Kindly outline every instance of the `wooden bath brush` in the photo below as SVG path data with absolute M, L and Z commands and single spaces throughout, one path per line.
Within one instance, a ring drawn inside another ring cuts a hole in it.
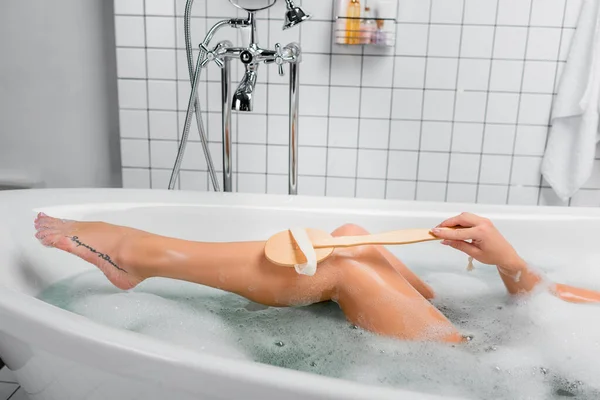
M 409 229 L 393 231 L 378 234 L 368 235 L 333 237 L 328 233 L 324 231 L 309 228 L 305 230 L 316 254 L 316 259 L 317 263 L 322 261 L 329 257 L 333 252 L 335 248 L 360 246 L 365 245 L 400 245 L 439 240 L 442 240 L 433 235 L 429 229 Z M 267 240 L 265 247 L 265 255 L 268 260 L 276 265 L 293 267 L 307 262 L 307 259 L 290 230 L 277 233 Z

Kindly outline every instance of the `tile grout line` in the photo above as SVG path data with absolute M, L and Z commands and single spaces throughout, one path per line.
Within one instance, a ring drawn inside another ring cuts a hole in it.
M 177 126 L 176 133 L 177 141 L 179 144 L 180 138 L 179 128 L 180 124 L 180 117 L 179 112 L 176 112 L 176 116 Z M 179 87 L 178 80 L 175 85 L 176 103 L 176 109 L 179 110 Z M 178 74 L 179 67 L 178 63 L 177 50 L 174 50 L 175 66 L 175 77 L 177 78 Z M 177 47 L 177 21 L 174 16 L 173 22 L 174 22 L 173 26 L 174 32 L 175 44 Z M 179 190 L 181 190 L 181 173 L 178 174 L 177 181 L 177 185 Z M 174 15 L 177 15 L 176 4 L 175 0 L 173 3 Z M 150 124 L 149 126 L 149 134 L 150 132 Z
M 462 46 L 464 31 L 465 12 L 467 5 L 467 0 L 462 0 L 462 5 L 461 28 L 459 38 L 459 44 L 455 85 L 455 90 L 453 102 L 452 119 L 450 133 L 450 141 L 448 151 L 448 158 L 446 174 L 446 184 L 444 197 L 444 201 L 448 203 L 449 184 L 451 160 L 452 160 L 452 147 L 454 136 L 456 113 L 456 108 L 459 91 L 459 82 L 461 63 Z
M 413 59 L 425 58 L 425 56 L 421 55 L 397 53 L 396 55 L 370 53 L 369 56 L 377 58 L 415 58 Z M 358 57 L 361 56 L 355 53 L 339 52 L 323 52 L 307 51 L 303 54 L 309 55 L 322 56 L 347 56 Z M 147 49 L 158 50 L 175 50 L 180 51 L 185 50 L 185 47 L 180 47 L 148 46 Z M 555 64 L 557 62 L 561 64 L 567 62 L 564 60 L 560 60 L 541 58 L 531 58 L 530 61 L 546 62 Z M 116 49 L 144 50 L 145 46 L 125 45 L 117 45 Z M 489 60 L 489 57 L 468 56 L 464 56 L 460 59 L 471 60 Z M 501 61 L 522 61 L 522 59 L 509 57 L 499 57 L 493 59 Z M 428 58 L 437 59 L 453 59 L 457 58 L 453 56 L 437 55 L 435 56 L 431 56 Z M 438 88 L 437 90 L 452 90 L 450 89 Z M 492 25 L 487 26 L 480 26 L 483 27 L 495 27 Z M 201 78 L 201 81 L 205 81 L 206 78 Z M 186 80 L 183 78 L 177 78 L 180 80 Z M 518 28 L 526 29 L 526 27 L 520 27 Z M 564 30 L 569 30 L 569 28 L 564 28 Z M 575 32 L 575 29 L 570 29 L 574 32 Z M 127 78 L 131 80 L 136 78 Z M 284 85 L 283 83 L 279 83 L 279 85 Z M 305 85 L 311 85 L 309 82 Z M 416 89 L 412 87 L 408 89 Z M 144 78 L 137 78 L 141 80 Z
M 562 43 L 564 32 L 564 25 L 566 18 L 567 9 L 569 0 L 564 0 L 563 14 L 562 19 L 562 24 L 563 28 L 560 32 L 558 53 L 557 56 L 557 61 L 560 60 L 561 56 L 562 47 L 563 43 Z M 556 64 L 555 74 L 553 88 L 553 93 L 556 92 L 553 96 L 553 100 L 551 106 L 552 108 L 555 102 L 558 95 L 557 85 L 559 78 L 558 76 L 559 64 Z M 537 199 L 537 205 L 539 206 L 542 200 L 542 189 L 544 178 L 541 172 L 541 165 L 540 170 L 539 187 Z M 548 125 L 549 125 L 546 134 L 544 149 L 547 149 L 552 123 L 552 112 L 550 112 L 550 119 Z M 571 206 L 572 202 L 572 198 L 570 198 L 567 206 Z M 564 67 L 562 72 L 564 74 Z
M 269 118 L 268 113 L 270 106 L 270 92 L 268 89 L 268 84 L 270 76 L 271 70 L 267 68 L 266 75 L 266 87 L 265 91 L 266 99 L 266 103 L 265 110 L 266 108 L 265 123 L 265 142 L 268 143 L 269 133 Z M 269 154 L 270 146 L 267 144 L 265 144 L 265 178 L 264 176 L 265 184 L 264 193 L 267 194 L 269 193 Z M 271 48 L 271 39 L 270 30 L 271 26 L 269 21 L 267 25 L 267 29 L 269 33 L 268 38 L 268 44 Z M 288 171 L 288 186 L 289 184 L 289 175 L 290 171 Z M 269 15 L 271 10 L 268 9 Z M 289 168 L 289 161 L 288 163 L 288 170 Z
M 327 113 L 327 126 L 325 152 L 325 167 L 324 190 L 324 196 L 327 196 L 328 185 L 329 157 L 329 141 L 331 129 L 331 118 L 330 114 L 331 102 L 332 95 L 331 94 L 331 83 L 333 67 L 333 55 L 331 54 L 333 50 L 335 36 L 334 33 L 335 25 L 333 25 L 330 36 L 329 49 L 330 49 L 329 60 L 328 82 L 328 86 Z M 332 2 L 332 17 L 335 13 L 335 4 L 336 3 Z M 332 23 L 335 24 L 335 21 Z
M 532 28 L 562 29 L 562 25 L 531 25 Z M 283 22 L 283 18 L 269 17 L 256 17 L 257 21 L 279 21 Z M 444 26 L 457 26 L 461 25 L 460 23 L 446 22 L 436 22 L 431 25 Z M 520 28 L 526 27 L 529 25 L 513 24 L 498 24 L 499 27 Z M 121 13 L 115 13 L 114 16 L 125 17 L 143 17 L 139 14 Z M 398 23 L 406 25 L 427 25 L 423 22 L 399 21 Z M 318 22 L 335 23 L 335 19 L 328 19 L 312 18 L 311 21 Z M 231 15 L 226 15 L 223 14 L 219 15 L 213 15 L 207 18 L 216 19 L 224 19 L 231 18 Z M 471 26 L 475 27 L 490 26 L 490 24 L 480 23 L 464 23 L 465 26 Z M 145 14 L 150 17 L 167 18 L 172 17 L 171 15 L 157 14 Z M 192 16 L 192 18 L 202 19 L 207 17 L 196 16 Z M 183 17 L 183 14 L 175 14 L 174 17 Z M 564 28 L 571 29 L 576 29 L 576 27 L 569 27 Z M 388 18 L 387 20 L 392 20 L 392 18 Z
M 6 400 L 9 400 L 14 397 L 14 396 L 21 388 L 21 386 L 17 384 L 17 388 L 13 391 Z
M 358 191 L 358 183 L 359 163 L 360 159 L 359 155 L 360 149 L 361 125 L 360 121 L 362 114 L 362 99 L 364 75 L 364 71 L 365 49 L 362 45 L 361 54 L 360 81 L 359 94 L 359 107 L 358 114 L 359 118 L 358 125 L 358 130 L 356 142 L 356 158 L 354 178 L 354 196 L 356 199 Z
M 483 93 L 506 94 L 519 94 L 542 95 L 552 96 L 559 94 L 555 91 L 547 92 L 499 90 L 467 89 L 463 90 L 467 93 Z M 123 81 L 143 81 L 147 80 L 155 82 L 189 82 L 189 80 L 168 78 L 151 78 L 151 79 L 136 77 L 120 77 L 119 79 Z M 458 60 L 501 61 L 514 61 L 523 62 L 523 60 L 507 60 L 496 58 L 439 57 L 437 56 L 432 56 L 428 59 L 451 60 Z M 303 83 L 303 86 L 322 88 L 358 88 L 362 85 L 355 85 L 333 84 L 328 85 L 309 83 Z M 362 88 L 375 89 L 387 89 L 412 91 L 424 89 L 420 87 L 394 86 L 389 88 L 380 86 L 375 86 L 363 85 Z M 447 92 L 452 92 L 456 89 L 451 88 L 437 87 L 426 87 L 427 90 Z M 553 61 L 533 59 L 528 59 L 528 61 L 541 63 L 543 62 L 554 65 L 562 63 L 566 64 L 566 62 L 560 61 Z M 203 80 L 206 78 L 201 78 L 201 83 L 216 84 L 220 84 L 221 80 Z M 287 86 L 287 83 L 274 83 L 266 82 L 267 87 L 276 86 L 282 87 Z M 372 55 L 366 55 L 369 57 L 375 57 Z M 240 83 L 236 81 L 231 81 L 234 83 Z M 351 56 L 358 58 L 361 56 Z M 349 56 L 347 55 L 337 55 L 340 56 Z M 406 57 L 397 57 L 401 59 Z M 166 110 L 170 112 L 175 110 Z M 327 115 L 321 115 L 323 118 Z M 458 121 L 461 122 L 469 122 L 467 121 Z
M 426 38 L 427 42 L 425 54 L 424 73 L 422 94 L 421 105 L 421 110 L 419 134 L 419 144 L 418 149 L 416 170 L 415 183 L 414 195 L 413 199 L 416 201 L 418 196 L 419 176 L 421 152 L 422 144 L 425 104 L 427 80 L 427 71 L 429 55 L 429 50 L 431 38 L 431 22 L 433 6 L 433 0 L 428 0 L 429 6 L 429 14 L 427 28 L 427 36 Z
M 526 31 L 526 37 L 522 71 L 521 76 L 520 89 L 519 94 L 519 98 L 517 108 L 516 120 L 516 124 L 514 128 L 514 138 L 511 158 L 508 177 L 507 190 L 505 201 L 505 204 L 509 204 L 510 200 L 511 187 L 512 181 L 512 177 L 514 162 L 514 156 L 517 132 L 518 130 L 518 125 L 521 115 L 521 108 L 523 96 L 523 90 L 525 74 L 527 66 L 528 59 L 527 54 L 529 50 L 529 45 L 531 29 L 529 26 Z M 537 0 L 530 0 L 529 20 L 529 24 L 531 22 L 534 8 L 534 2 Z
M 385 178 L 383 198 L 386 199 L 388 198 L 388 183 L 390 164 L 390 152 L 392 132 L 392 123 L 394 99 L 394 89 L 396 73 L 396 64 L 397 60 L 396 56 L 398 43 L 397 44 L 398 22 L 400 18 L 400 8 L 399 3 L 396 12 L 396 19 L 394 22 L 394 46 L 392 68 L 392 84 L 390 90 L 390 108 L 388 120 L 388 138 L 386 151 L 385 174 Z
M 456 150 L 451 153 L 461 155 L 480 155 L 503 156 L 508 157 L 512 155 L 510 153 L 494 152 L 485 152 L 481 153 L 473 151 L 468 151 Z M 238 142 L 239 144 L 249 146 L 264 146 L 268 145 L 278 147 L 287 146 L 287 144 L 277 143 L 270 144 L 262 142 Z M 515 153 L 513 157 L 520 158 L 543 158 L 543 153 Z M 404 149 L 390 149 L 390 152 L 399 152 L 412 153 L 419 152 L 419 149 L 406 148 Z M 326 146 L 310 144 L 305 144 L 298 146 L 301 148 L 309 148 L 324 149 Z M 170 139 L 156 138 L 153 142 L 164 143 L 176 143 L 176 140 Z M 422 153 L 445 154 L 449 152 L 445 150 L 423 150 Z M 382 151 L 386 150 L 379 147 L 362 146 L 361 150 Z M 355 149 L 351 146 L 334 145 L 326 147 L 333 149 Z M 124 137 L 123 140 L 136 141 L 144 141 L 144 138 L 128 137 Z M 200 143 L 200 140 L 190 140 L 190 143 Z M 220 144 L 220 141 L 209 141 L 209 143 Z M 600 161 L 600 155 L 595 158 L 596 161 Z
M 481 176 L 483 161 L 485 137 L 485 134 L 488 123 L 488 118 L 490 91 L 492 76 L 494 69 L 493 64 L 496 40 L 498 28 L 498 17 L 500 13 L 500 0 L 496 0 L 496 12 L 493 31 L 492 40 L 491 57 L 487 85 L 487 94 L 485 103 L 482 127 L 482 139 L 479 153 L 479 166 L 478 170 L 476 191 L 474 203 L 479 203 L 479 199 L 481 183 Z
M 334 55 L 333 51 L 335 38 L 334 31 L 336 21 L 333 20 L 328 47 L 330 52 L 326 54 L 329 60 L 329 65 L 328 84 L 327 91 L 328 95 L 327 104 L 327 108 L 325 117 L 327 118 L 327 141 L 325 147 L 325 165 L 324 188 L 324 196 L 327 196 L 330 188 L 329 183 L 329 167 L 330 151 L 332 148 L 329 143 L 329 140 L 331 136 L 331 118 L 338 118 L 331 115 L 331 107 L 333 99 L 332 90 L 333 86 L 332 83 Z M 335 3 L 332 1 L 332 15 L 335 14 Z
M 521 126 L 540 127 L 549 128 L 548 124 L 524 123 L 519 124 L 508 122 L 487 122 L 487 125 L 498 126 L 515 126 L 519 125 Z M 418 122 L 450 123 L 454 122 L 451 120 L 433 119 L 426 119 L 390 118 L 391 121 Z M 363 116 L 363 118 L 342 116 L 333 116 L 330 118 L 345 119 L 351 119 L 358 120 L 362 119 L 369 120 L 381 120 L 385 118 Z M 456 120 L 455 123 L 479 125 L 485 122 L 483 121 Z M 289 114 L 269 113 L 271 114 L 261 113 L 253 113 L 253 115 L 263 116 L 267 115 L 272 116 L 286 116 Z M 157 109 L 150 109 L 151 111 L 172 112 L 172 113 L 179 112 L 186 112 L 181 110 L 174 110 L 155 108 Z M 329 118 L 323 115 L 304 114 L 303 117 L 316 118 Z M 120 110 L 135 111 L 143 111 L 146 109 L 140 108 L 127 108 L 125 107 Z M 203 112 L 203 114 L 220 114 L 220 111 L 211 111 L 209 112 Z M 534 94 L 536 93 L 531 93 L 523 92 L 526 94 Z M 489 92 L 493 94 L 497 92 Z M 514 95 L 518 93 L 510 93 Z
M 454 184 L 469 185 L 477 186 L 477 182 L 473 182 L 456 180 L 449 182 Z M 413 179 L 403 178 L 391 178 L 390 182 L 415 182 Z M 446 182 L 442 180 L 429 180 L 425 179 L 420 182 L 439 184 L 443 184 Z M 303 174 L 300 176 L 316 178 L 324 178 L 324 175 L 307 174 Z M 504 187 L 507 185 L 500 183 L 490 183 L 486 186 L 500 187 Z M 329 177 L 336 179 L 352 179 L 345 176 L 332 175 Z M 243 175 L 262 175 L 262 173 L 250 172 L 239 172 Z M 150 168 L 134 167 L 124 167 L 126 169 L 143 170 L 147 170 Z M 363 178 L 361 179 L 372 181 L 383 181 L 383 178 Z M 156 167 L 156 171 L 169 171 L 170 169 L 166 167 Z M 581 191 L 598 191 L 598 188 L 582 188 Z M 538 184 L 526 184 L 522 187 L 537 188 Z M 283 177 L 288 176 L 284 173 L 274 173 L 273 176 L 279 176 Z M 194 172 L 205 172 L 207 171 L 202 171 L 187 169 L 182 169 L 183 171 Z M 542 186 L 549 189 L 551 186 Z
M 149 89 L 148 66 L 148 32 L 147 28 L 146 5 L 146 1 L 144 0 L 142 6 L 143 14 L 144 42 L 145 71 L 146 97 L 146 115 L 148 130 L 148 138 L 147 142 L 148 148 L 148 163 L 150 167 L 149 174 L 149 188 L 152 189 L 153 188 L 152 175 L 152 155 L 151 146 L 152 142 L 150 136 L 150 93 Z

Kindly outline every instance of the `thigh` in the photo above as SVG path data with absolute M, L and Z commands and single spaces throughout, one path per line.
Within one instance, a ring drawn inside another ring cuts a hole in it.
M 429 340 L 449 342 L 461 342 L 463 337 L 448 319 L 413 287 L 404 277 L 395 270 L 381 253 L 372 247 L 366 247 L 361 250 L 352 252 L 338 251 L 330 260 L 340 270 L 341 278 L 336 299 L 349 321 L 365 329 L 381 334 L 407 340 Z

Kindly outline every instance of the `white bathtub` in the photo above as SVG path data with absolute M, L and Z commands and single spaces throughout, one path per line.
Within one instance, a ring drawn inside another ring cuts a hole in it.
M 275 232 L 298 225 L 331 230 L 346 222 L 357 223 L 374 232 L 407 227 L 432 227 L 445 218 L 466 210 L 490 217 L 526 259 L 549 270 L 600 258 L 597 229 L 600 225 L 600 209 L 571 209 L 470 205 L 278 196 L 125 190 L 31 190 L 27 191 L 0 192 L 0 355 L 32 399 L 91 399 L 177 399 L 434 399 L 434 396 L 361 384 L 214 355 L 206 355 L 146 336 L 108 327 L 43 302 L 34 297 L 50 284 L 93 267 L 74 257 L 42 246 L 35 239 L 32 221 L 36 212 L 43 211 L 54 216 L 84 219 L 97 219 L 128 225 L 162 234 L 196 240 L 223 241 L 265 239 Z M 442 269 L 464 269 L 465 256 L 432 242 L 393 249 L 408 263 L 433 264 Z

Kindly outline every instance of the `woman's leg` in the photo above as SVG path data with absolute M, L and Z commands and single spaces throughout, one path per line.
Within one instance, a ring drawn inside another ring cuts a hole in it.
M 330 299 L 331 290 L 337 285 L 337 276 L 328 263 L 320 264 L 316 277 L 309 277 L 297 274 L 293 268 L 274 266 L 264 256 L 264 242 L 214 243 L 196 242 L 165 237 L 130 228 L 98 222 L 81 222 L 60 220 L 41 215 L 35 222 L 38 232 L 36 236 L 44 245 L 57 248 L 75 255 L 97 266 L 114 285 L 124 290 L 131 289 L 144 280 L 153 277 L 162 277 L 193 282 L 233 292 L 256 302 L 272 306 L 286 306 L 305 303 L 309 304 Z
M 273 265 L 264 256 L 264 242 L 218 243 L 200 243 L 164 237 L 133 229 L 96 222 L 84 222 L 62 221 L 41 215 L 36 221 L 37 236 L 45 245 L 55 247 L 74 254 L 99 267 L 113 284 L 122 289 L 130 289 L 145 279 L 152 277 L 163 277 L 194 282 L 232 292 L 259 303 L 272 306 L 296 306 L 331 300 L 337 301 L 349 320 L 366 329 L 382 334 L 405 339 L 459 342 L 463 338 L 447 319 L 420 294 L 389 262 L 378 248 L 371 246 L 350 249 L 336 250 L 332 256 L 320 264 L 315 276 L 310 277 L 297 274 L 293 269 Z M 352 228 L 345 227 L 337 230 L 334 235 L 352 235 Z
M 333 262 L 342 276 L 332 299 L 338 303 L 349 321 L 368 330 L 388 336 L 392 336 L 407 340 L 431 340 L 456 343 L 464 341 L 463 337 L 447 318 L 424 297 L 409 281 L 410 276 L 421 282 L 415 275 L 390 253 L 379 246 L 362 246 L 353 248 L 337 249 L 327 261 Z M 365 233 L 364 229 L 351 225 L 346 225 L 333 232 L 332 236 L 348 236 Z M 400 273 L 405 269 L 410 272 L 407 279 Z M 399 265 L 405 268 L 397 269 Z M 422 283 L 426 289 L 427 284 Z

